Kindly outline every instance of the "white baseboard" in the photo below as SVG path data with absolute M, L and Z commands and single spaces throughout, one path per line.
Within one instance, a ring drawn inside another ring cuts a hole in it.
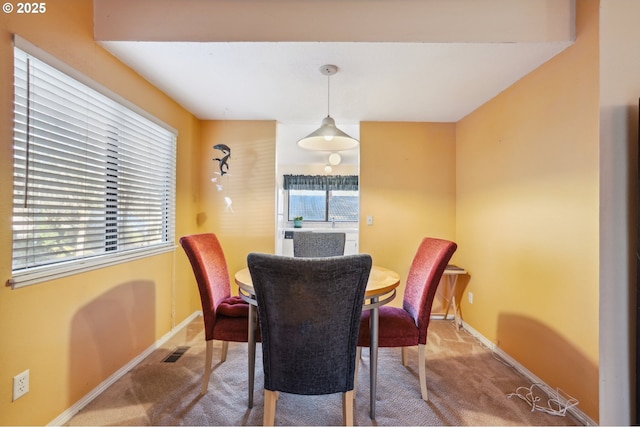
M 141 353 L 118 370 L 92 390 L 73 405 L 49 423 L 48 426 L 58 426 L 63 425 L 67 422 L 77 413 L 114 383 L 146 358 L 155 350 L 160 347 L 168 341 L 191 322 L 195 318 L 202 315 L 202 311 L 196 311 L 178 325 Z
M 462 320 L 463 328 L 504 361 L 526 378 L 533 384 L 540 384 L 542 385 L 541 389 L 546 391 L 550 398 L 554 398 L 554 389 L 548 385 L 505 352 Z M 598 424 L 592 419 L 579 409 L 576 407 L 570 407 L 567 411 L 571 413 L 578 421 L 587 426 L 597 426 Z

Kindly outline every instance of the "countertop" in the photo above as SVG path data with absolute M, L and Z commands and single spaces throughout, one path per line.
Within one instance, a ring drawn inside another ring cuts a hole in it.
M 300 228 L 288 227 L 279 229 L 282 232 L 286 231 L 305 232 L 335 232 L 354 233 L 358 233 L 360 229 L 351 227 L 349 228 L 345 228 L 336 226 L 336 228 L 316 227 L 310 227 L 312 226 L 306 227 L 304 226 Z

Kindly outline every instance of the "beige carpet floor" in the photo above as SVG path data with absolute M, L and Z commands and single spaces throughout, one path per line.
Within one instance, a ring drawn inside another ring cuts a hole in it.
M 369 419 L 368 350 L 364 348 L 358 378 L 355 420 L 356 425 L 495 425 L 580 425 L 572 415 L 557 416 L 535 411 L 524 401 L 507 395 L 518 387 L 531 385 L 517 372 L 499 360 L 487 349 L 465 331 L 457 331 L 451 321 L 433 320 L 430 325 L 427 349 L 427 373 L 430 402 L 421 401 L 418 379 L 417 348 L 410 350 L 408 367 L 401 366 L 400 349 L 379 349 L 379 361 L 376 420 Z M 201 318 L 197 318 L 163 347 L 158 349 L 84 408 L 66 424 L 71 426 L 120 425 L 261 425 L 263 412 L 262 365 L 260 346 L 257 351 L 256 387 L 253 409 L 247 409 L 247 344 L 230 343 L 227 361 L 219 364 L 221 343 L 214 343 L 214 369 L 206 396 L 199 396 L 204 355 L 204 337 Z M 281 395 L 276 412 L 276 425 L 342 425 L 341 395 L 315 396 Z M 174 364 L 162 361 L 179 346 L 189 346 L 188 350 Z

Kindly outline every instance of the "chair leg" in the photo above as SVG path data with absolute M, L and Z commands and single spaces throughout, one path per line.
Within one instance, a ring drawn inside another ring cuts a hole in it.
M 342 394 L 343 402 L 343 426 L 354 426 L 354 404 L 355 394 L 353 389 Z
M 355 401 L 356 395 L 357 383 L 359 367 L 361 355 L 362 347 L 357 346 L 357 348 L 355 364 L 354 381 L 353 398 Z
M 426 345 L 422 344 L 418 344 L 418 354 L 419 374 L 419 378 L 422 398 L 424 401 L 428 401 L 428 397 L 426 381 Z
M 275 415 L 276 405 L 279 395 L 278 391 L 273 391 L 265 389 L 264 392 L 264 405 L 263 426 L 274 426 L 275 420 Z
M 401 347 L 402 363 L 402 365 L 406 367 L 408 363 L 408 347 Z
M 223 341 L 222 344 L 221 359 L 221 363 L 225 362 L 226 360 L 228 349 L 228 343 L 227 341 Z
M 201 391 L 201 395 L 205 395 L 207 391 L 210 377 L 212 370 L 212 364 L 213 344 L 213 340 L 206 341 L 205 363 Z

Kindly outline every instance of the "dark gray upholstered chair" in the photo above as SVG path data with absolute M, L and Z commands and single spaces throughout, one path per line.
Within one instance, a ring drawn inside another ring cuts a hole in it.
M 293 245 L 294 257 L 320 257 L 339 256 L 344 254 L 345 242 L 346 237 L 345 233 L 337 232 L 294 232 L 293 239 Z
M 251 253 L 247 259 L 257 301 L 262 341 L 264 382 L 264 425 L 273 425 L 275 418 L 275 408 L 279 392 L 303 395 L 317 395 L 343 393 L 343 421 L 345 425 L 353 425 L 353 395 L 356 360 L 356 346 L 365 291 L 372 263 L 371 257 L 365 254 L 322 258 L 296 258 L 265 254 Z

